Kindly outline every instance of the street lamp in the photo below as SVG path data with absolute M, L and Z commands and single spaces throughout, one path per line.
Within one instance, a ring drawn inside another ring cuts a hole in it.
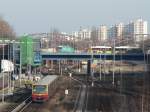
M 22 57 L 21 50 L 21 46 L 20 49 L 20 55 L 19 53 L 20 57 L 19 60 L 20 58 L 19 67 L 19 77 L 20 81 L 19 79 L 20 85 L 21 88 L 21 80 L 22 68 Z M 23 42 L 22 41 L 22 43 L 23 43 Z
M 113 80 L 112 84 L 114 85 L 115 81 L 114 77 L 115 79 L 115 40 L 114 38 L 113 47 Z
M 101 68 L 101 61 L 102 63 L 101 59 L 102 61 L 101 55 L 101 51 L 100 54 L 100 62 L 99 60 L 100 64 L 100 81 L 102 79 Z
M 2 74 L 3 75 L 2 78 L 3 76 L 2 83 L 2 103 L 4 103 L 4 71 Z M 4 50 L 5 45 L 2 40 L 1 41 L 3 44 L 2 43 L 3 47 L 3 55 L 2 59 L 4 60 L 4 52 L 5 48 Z

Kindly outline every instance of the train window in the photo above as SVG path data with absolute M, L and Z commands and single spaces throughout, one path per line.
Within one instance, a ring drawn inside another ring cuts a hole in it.
M 34 85 L 33 88 L 33 92 L 36 93 L 45 93 L 47 90 L 47 86 L 45 85 Z

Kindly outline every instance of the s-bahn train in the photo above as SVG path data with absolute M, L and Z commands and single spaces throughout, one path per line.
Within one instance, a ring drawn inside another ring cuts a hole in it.
M 35 102 L 43 102 L 48 101 L 49 97 L 55 92 L 57 84 L 57 82 L 59 78 L 57 75 L 51 75 L 49 76 L 50 75 L 46 76 L 37 83 L 32 85 L 32 101 Z

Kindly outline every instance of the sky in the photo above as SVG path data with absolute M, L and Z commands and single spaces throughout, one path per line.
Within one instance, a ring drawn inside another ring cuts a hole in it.
M 80 26 L 85 27 L 97 26 L 102 25 L 106 25 L 110 26 L 118 23 L 121 22 L 127 23 L 132 20 L 137 20 L 135 19 L 141 18 L 148 21 L 149 24 L 150 22 L 150 16 L 149 12 L 150 0 L 0 0 L 0 16 L 2 16 L 14 29 L 17 34 L 17 35 L 21 35 L 25 33 L 34 33 L 49 32 L 54 28 L 58 29 L 59 31 L 66 32 L 70 32 L 79 30 Z

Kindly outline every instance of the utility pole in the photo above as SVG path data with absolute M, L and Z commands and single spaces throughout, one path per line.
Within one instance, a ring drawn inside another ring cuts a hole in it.
M 21 45 L 21 41 L 20 44 L 20 58 L 19 71 L 19 76 L 20 88 L 21 86 L 21 80 L 22 68 L 22 56 Z
M 3 88 L 2 93 L 2 103 L 4 103 L 4 87 L 5 89 L 4 84 L 5 82 L 4 81 L 5 77 L 4 79 L 4 70 L 2 70 L 3 74 L 3 86 L 2 90 Z M 5 48 L 4 50 L 5 44 L 3 42 L 3 62 L 4 60 L 4 56 L 5 50 L 4 52 Z
M 101 58 L 101 52 L 100 54 L 100 62 L 99 60 L 100 64 L 100 70 L 99 68 L 100 72 L 100 80 L 102 80 L 101 68 L 101 61 L 102 63 Z
M 114 38 L 113 47 L 113 80 L 112 84 L 114 85 L 115 81 L 115 40 Z
M 11 85 L 10 72 L 9 70 L 8 75 L 8 93 L 9 95 Z M 10 59 L 10 55 L 9 57 L 10 51 L 9 53 L 10 49 L 9 46 L 10 48 L 10 43 L 8 43 L 7 54 L 8 55 L 7 58 L 8 62 Z M 10 69 L 10 68 L 9 67 L 9 69 Z
M 15 59 L 14 56 L 15 58 L 14 51 L 14 42 L 13 45 L 13 58 L 14 68 L 15 66 Z M 13 91 L 14 89 L 14 84 L 15 86 L 14 82 L 14 78 L 13 81 Z M 13 77 L 14 75 L 14 69 L 13 71 Z

